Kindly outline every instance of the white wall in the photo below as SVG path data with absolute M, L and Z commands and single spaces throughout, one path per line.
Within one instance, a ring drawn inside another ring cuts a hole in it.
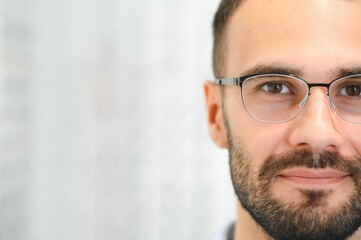
M 234 215 L 233 191 L 229 180 L 227 151 L 216 149 L 208 137 L 201 84 L 205 79 L 212 78 L 211 63 L 211 22 L 219 0 L 138 0 L 0 0 L 0 214 L 0 240 L 50 240 L 155 239 L 206 239 Z

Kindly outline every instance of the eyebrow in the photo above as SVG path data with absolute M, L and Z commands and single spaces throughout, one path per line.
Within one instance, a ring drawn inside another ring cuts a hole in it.
M 243 72 L 240 76 L 245 76 L 263 74 L 281 74 L 292 75 L 301 77 L 303 75 L 303 71 L 300 69 L 288 66 L 275 63 L 276 64 L 262 64 L 256 65 L 250 68 Z M 343 67 L 337 68 L 331 71 L 331 72 L 335 79 L 351 75 L 360 74 L 361 74 L 361 66 L 359 66 L 354 67 Z
M 337 78 L 339 78 L 351 75 L 360 74 L 361 74 L 361 67 L 357 67 L 353 68 L 341 68 L 337 71 L 335 71 L 339 74 L 337 74 Z
M 241 76 L 255 75 L 262 74 L 290 74 L 298 76 L 300 76 L 302 75 L 302 71 L 298 69 L 287 66 L 283 66 L 278 64 L 258 64 L 260 65 L 256 65 L 248 69 L 241 74 Z

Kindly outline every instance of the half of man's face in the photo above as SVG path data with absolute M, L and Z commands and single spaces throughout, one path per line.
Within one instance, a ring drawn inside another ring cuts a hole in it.
M 236 87 L 225 87 L 224 118 L 227 126 L 232 178 L 236 192 L 242 205 L 267 232 L 278 239 L 343 239 L 356 231 L 361 223 L 361 137 L 361 125 L 347 122 L 339 117 L 332 108 L 327 98 L 326 89 L 321 87 L 312 89 L 310 97 L 304 110 L 297 118 L 286 123 L 272 124 L 257 121 L 246 113 L 240 94 L 240 89 Z M 331 1 L 287 1 L 281 0 L 269 1 L 253 0 L 242 3 L 231 19 L 228 28 L 226 77 L 236 77 L 256 66 L 267 66 L 280 69 L 293 69 L 309 83 L 328 83 L 340 75 L 340 69 L 361 69 L 361 13 L 361 2 L 337 0 Z

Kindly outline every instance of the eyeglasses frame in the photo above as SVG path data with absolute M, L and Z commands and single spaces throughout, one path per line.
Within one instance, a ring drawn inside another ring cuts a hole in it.
M 278 124 L 287 122 L 291 121 L 299 116 L 299 115 L 303 110 L 311 94 L 311 87 L 323 87 L 327 88 L 326 96 L 331 106 L 340 117 L 344 120 L 351 123 L 357 124 L 361 124 L 361 122 L 356 122 L 346 119 L 337 111 L 336 107 L 329 94 L 330 87 L 334 82 L 348 78 L 359 77 L 361 78 L 361 74 L 352 74 L 344 76 L 339 77 L 335 79 L 328 83 L 309 83 L 304 79 L 300 77 L 296 76 L 292 74 L 270 73 L 263 74 L 254 74 L 244 75 L 239 77 L 227 78 L 220 78 L 213 80 L 213 83 L 219 85 L 236 85 L 240 86 L 242 95 L 242 101 L 245 108 L 248 114 L 253 118 L 261 122 Z M 275 76 L 288 77 L 300 80 L 305 83 L 308 87 L 308 91 L 306 95 L 304 100 L 301 102 L 302 108 L 295 116 L 290 119 L 283 121 L 274 121 L 276 122 L 262 120 L 257 118 L 250 114 L 245 103 L 243 96 L 243 91 L 242 89 L 244 82 L 253 78 L 260 77 L 266 77 L 269 76 Z

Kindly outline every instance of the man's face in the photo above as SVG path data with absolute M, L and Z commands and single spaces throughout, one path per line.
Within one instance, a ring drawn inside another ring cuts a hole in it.
M 264 123 L 256 120 L 247 113 L 243 105 L 239 87 L 227 86 L 224 91 L 222 116 L 214 117 L 215 122 L 219 120 L 225 127 L 220 126 L 213 130 L 213 137 L 219 146 L 228 146 L 230 153 L 232 178 L 236 192 L 242 205 L 268 233 L 279 239 L 342 239 L 354 232 L 361 223 L 361 124 L 353 124 L 341 119 L 329 104 L 326 94 L 327 89 L 322 87 L 312 87 L 310 97 L 302 113 L 295 119 L 286 123 L 274 124 Z M 292 69 L 309 83 L 327 83 L 339 76 L 341 69 L 360 71 L 361 67 L 361 1 L 332 0 L 275 0 L 271 1 L 257 0 L 244 0 L 229 21 L 226 42 L 227 48 L 225 70 L 226 77 L 236 77 L 258 66 L 258 69 Z

